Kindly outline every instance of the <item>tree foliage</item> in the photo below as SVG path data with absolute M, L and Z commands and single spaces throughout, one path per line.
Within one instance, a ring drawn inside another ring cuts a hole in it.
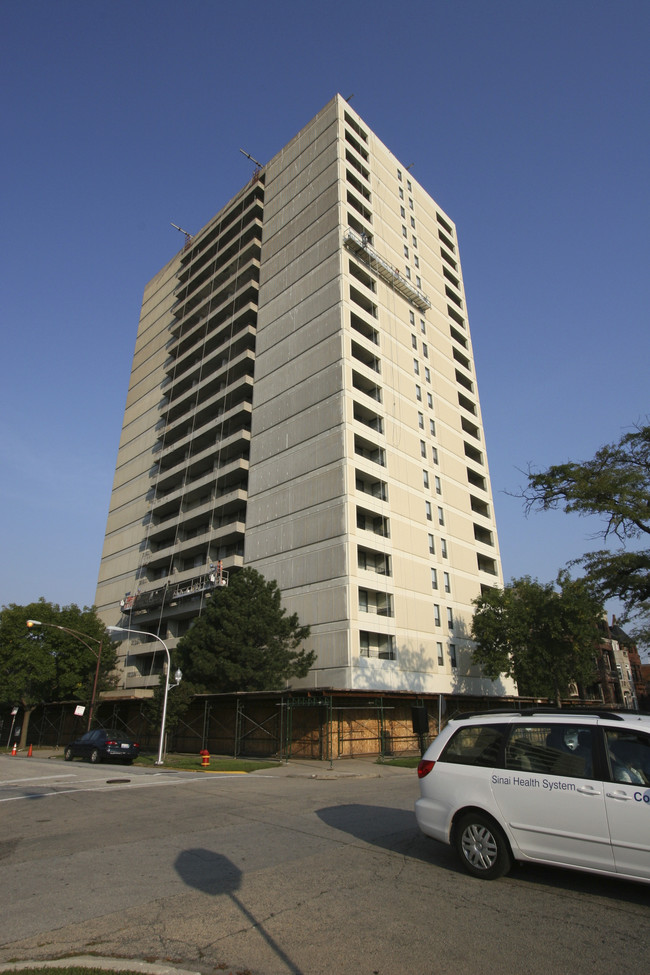
M 296 614 L 289 616 L 281 605 L 281 592 L 275 581 L 268 581 L 256 570 L 246 568 L 231 576 L 229 586 L 215 593 L 202 616 L 196 619 L 188 632 L 177 645 L 176 656 L 185 677 L 200 690 L 214 692 L 262 690 L 280 688 L 287 679 L 306 675 L 316 655 L 298 647 L 309 637 L 310 627 L 301 625 Z
M 596 586 L 602 599 L 617 598 L 623 603 L 626 619 L 638 619 L 647 630 L 650 604 L 650 548 L 644 548 L 644 541 L 650 534 L 650 425 L 638 426 L 615 443 L 600 448 L 591 460 L 551 466 L 546 471 L 528 472 L 528 486 L 522 493 L 527 511 L 559 509 L 584 516 L 597 516 L 605 521 L 599 535 L 605 539 L 616 537 L 624 546 L 617 551 L 600 550 L 587 554 L 574 562 L 585 567 L 587 580 Z M 641 540 L 640 544 L 632 549 L 625 547 L 628 543 Z
M 4 606 L 0 612 L 0 703 L 22 706 L 26 718 L 37 705 L 44 702 L 69 701 L 90 702 L 97 669 L 97 651 L 102 640 L 102 649 L 97 684 L 97 693 L 114 685 L 114 679 L 111 675 L 116 663 L 116 650 L 94 608 L 80 609 L 76 604 L 60 607 L 42 599 L 25 606 L 14 604 Z M 47 625 L 27 629 L 27 619 L 35 619 Z M 79 637 L 54 627 L 63 627 L 78 631 Z M 23 744 L 27 731 L 27 720 L 23 720 Z
M 560 572 L 556 583 L 543 584 L 528 577 L 513 580 L 503 589 L 487 590 L 474 600 L 475 611 L 472 624 L 472 635 L 477 644 L 472 657 L 490 679 L 497 679 L 502 673 L 517 680 L 520 694 L 550 698 L 558 703 L 565 697 L 572 682 L 587 683 L 593 674 L 593 661 L 598 638 L 598 625 L 603 613 L 601 602 L 583 579 L 572 580 L 566 572 Z

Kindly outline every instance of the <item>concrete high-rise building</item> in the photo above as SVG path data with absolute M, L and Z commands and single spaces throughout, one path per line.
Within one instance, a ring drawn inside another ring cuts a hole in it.
M 172 647 L 233 571 L 249 565 L 279 584 L 287 610 L 312 627 L 308 647 L 318 654 L 309 677 L 295 686 L 428 692 L 513 693 L 513 684 L 488 682 L 471 664 L 471 601 L 483 589 L 503 582 L 457 238 L 453 222 L 340 95 L 335 97 L 151 280 L 144 293 L 96 597 L 101 619 L 155 633 Z M 158 682 L 162 662 L 158 643 L 123 643 L 121 690 L 143 693 Z

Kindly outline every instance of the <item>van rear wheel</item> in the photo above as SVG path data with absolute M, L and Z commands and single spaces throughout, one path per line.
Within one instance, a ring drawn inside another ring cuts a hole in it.
M 512 865 L 512 856 L 508 842 L 502 830 L 490 817 L 478 812 L 469 812 L 462 816 L 455 829 L 455 846 L 461 862 L 468 873 L 481 879 L 490 880 L 496 879 L 508 873 Z

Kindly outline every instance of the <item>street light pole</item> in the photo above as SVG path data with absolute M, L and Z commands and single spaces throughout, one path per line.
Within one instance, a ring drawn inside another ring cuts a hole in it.
M 166 654 L 167 660 L 167 666 L 163 698 L 163 706 L 159 745 L 158 758 L 155 764 L 159 766 L 163 764 L 162 757 L 163 753 L 168 693 L 170 688 L 169 681 L 171 666 L 170 652 L 165 642 L 159 637 L 154 634 L 145 631 L 129 628 L 113 626 L 108 626 L 107 632 L 118 639 L 133 633 L 142 636 L 148 636 L 158 641 L 162 646 Z M 171 686 L 177 686 L 182 676 L 179 669 L 175 675 L 178 683 Z
M 87 648 L 97 658 L 97 662 L 95 671 L 91 701 L 88 717 L 87 730 L 90 730 L 94 710 L 100 665 L 103 640 L 92 637 L 75 629 L 56 624 L 30 619 L 26 620 L 26 626 L 30 629 L 36 626 L 48 626 L 67 633 L 73 636 Z M 98 643 L 98 650 L 96 651 L 86 643 L 86 639 Z

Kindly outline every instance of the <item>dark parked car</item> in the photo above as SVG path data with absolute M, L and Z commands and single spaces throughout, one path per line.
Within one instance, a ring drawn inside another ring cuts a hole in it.
M 70 761 L 77 757 L 88 760 L 93 763 L 112 760 L 121 762 L 130 765 L 139 753 L 139 744 L 123 733 L 114 729 L 96 729 L 86 733 L 80 738 L 74 741 L 66 747 L 64 755 L 66 761 Z

